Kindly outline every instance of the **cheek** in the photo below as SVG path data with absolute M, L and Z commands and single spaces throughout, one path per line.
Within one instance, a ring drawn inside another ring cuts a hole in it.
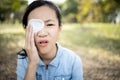
M 59 30 L 52 30 L 49 32 L 51 36 L 55 38 L 56 36 L 56 39 L 59 35 Z

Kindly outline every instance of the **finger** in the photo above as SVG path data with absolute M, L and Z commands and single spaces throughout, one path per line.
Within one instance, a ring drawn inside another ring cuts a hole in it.
M 26 41 L 25 39 L 26 48 L 30 47 L 30 26 L 28 24 L 26 31 Z
M 31 27 L 31 46 L 35 46 L 34 37 L 33 27 Z
M 27 43 L 27 35 L 28 33 L 27 32 L 28 26 L 26 26 L 25 35 L 25 48 L 27 44 L 26 41 Z
M 32 43 L 33 44 L 32 40 L 34 38 L 32 36 L 33 32 L 33 28 L 30 24 L 30 29 L 29 36 L 30 46 L 33 47 Z

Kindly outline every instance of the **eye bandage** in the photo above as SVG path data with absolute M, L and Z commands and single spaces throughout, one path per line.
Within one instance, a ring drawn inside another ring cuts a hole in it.
M 44 21 L 40 19 L 30 19 L 28 23 L 29 24 L 33 27 L 33 32 L 37 32 L 42 30 L 44 27 Z

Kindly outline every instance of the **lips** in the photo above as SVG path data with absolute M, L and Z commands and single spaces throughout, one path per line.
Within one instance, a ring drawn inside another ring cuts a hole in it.
M 48 40 L 41 40 L 38 42 L 39 46 L 42 46 L 43 47 L 48 45 Z

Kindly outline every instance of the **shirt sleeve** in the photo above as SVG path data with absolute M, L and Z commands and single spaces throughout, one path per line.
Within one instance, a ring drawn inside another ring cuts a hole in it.
M 72 80 L 83 80 L 83 70 L 82 63 L 81 59 L 77 56 L 75 59 L 73 66 L 72 75 Z
M 24 77 L 26 72 L 26 68 L 27 64 L 25 64 L 26 60 L 26 58 L 24 59 L 20 58 L 19 54 L 18 56 L 17 65 L 16 75 L 17 73 L 17 80 L 24 80 Z

